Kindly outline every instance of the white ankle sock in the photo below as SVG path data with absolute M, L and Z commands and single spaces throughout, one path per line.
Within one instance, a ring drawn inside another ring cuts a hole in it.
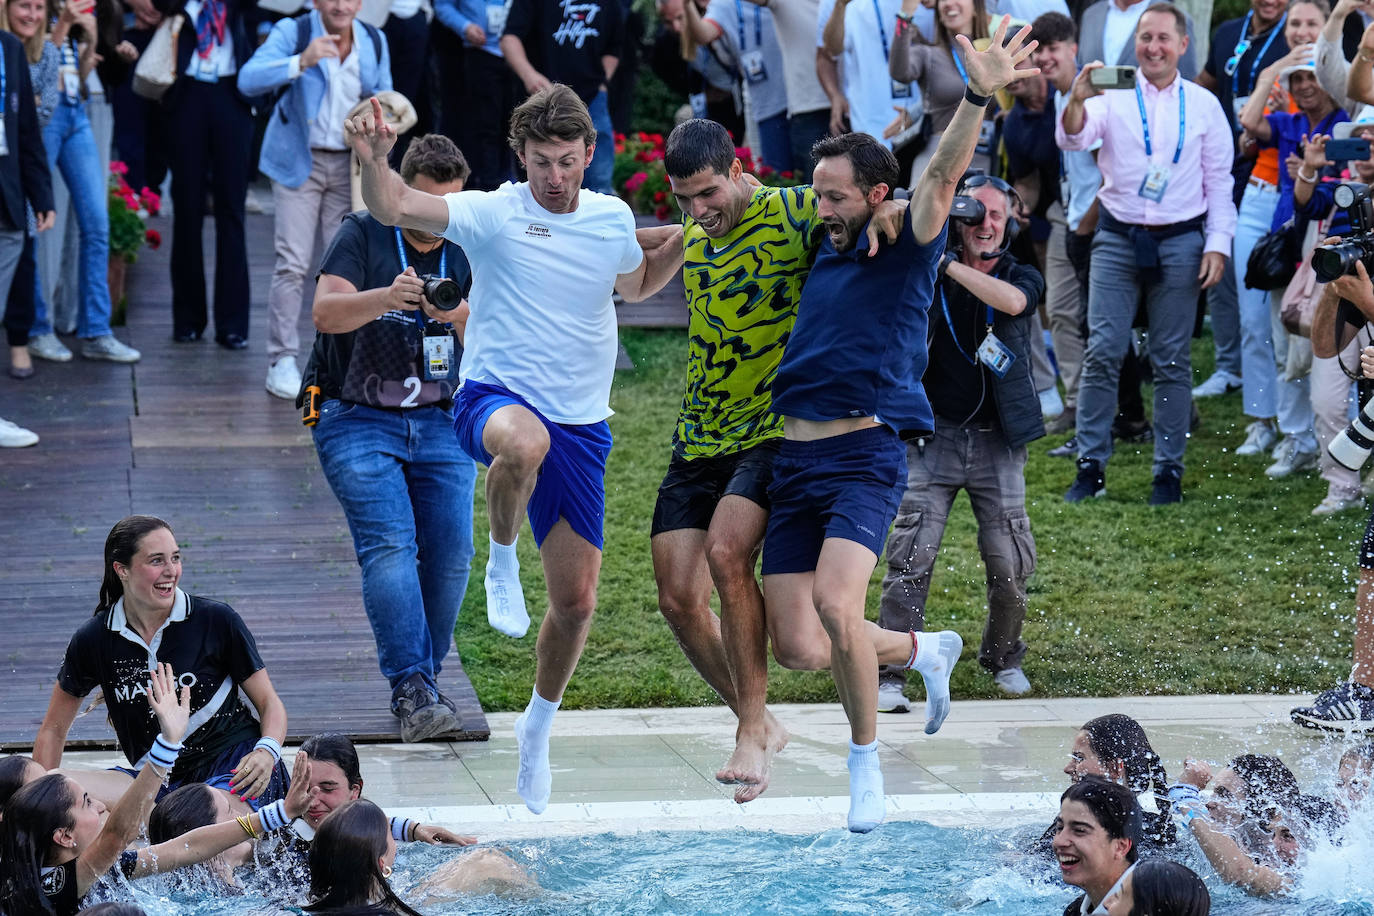
M 519 753 L 519 768 L 517 778 L 517 792 L 532 813 L 540 814 L 546 809 L 551 793 L 551 773 L 548 757 L 548 745 L 552 722 L 561 701 L 547 701 L 535 691 L 525 711 L 517 719 L 514 727 Z
M 875 739 L 871 744 L 860 746 L 850 742 L 847 763 L 850 775 L 850 807 L 848 815 L 848 829 L 853 832 L 869 832 L 882 822 L 885 816 L 884 785 Z
M 530 622 L 519 577 L 519 566 L 515 540 L 509 545 L 499 544 L 489 537 L 490 551 L 484 583 L 487 597 L 487 609 L 489 624 L 503 634 L 515 638 L 523 637 L 528 631 Z
M 909 666 L 922 675 L 926 690 L 926 734 L 935 734 L 949 713 L 950 705 L 949 681 L 952 670 L 962 651 L 962 638 L 953 631 L 912 633 L 917 645 Z

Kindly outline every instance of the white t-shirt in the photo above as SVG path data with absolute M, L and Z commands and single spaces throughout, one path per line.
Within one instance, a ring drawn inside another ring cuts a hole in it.
M 781 0 L 777 3 L 770 2 L 767 7 L 772 14 L 783 61 L 783 76 L 786 88 L 789 116 L 820 110 L 829 110 L 830 104 L 816 74 L 815 54 L 812 45 L 812 38 L 817 20 L 819 0 Z
M 1093 202 L 1102 183 L 1100 171 L 1091 151 L 1066 151 L 1061 151 L 1061 199 L 1065 213 L 1065 220 L 1070 230 L 1076 230 Z M 1056 120 L 1061 119 L 1069 97 L 1062 93 L 1055 92 L 1054 100 Z M 1100 140 L 1093 148 L 1100 148 Z
M 617 323 L 611 295 L 618 275 L 636 270 L 644 255 L 636 240 L 634 215 L 621 199 L 582 189 L 574 213 L 552 214 L 535 201 L 526 182 L 506 183 L 493 192 L 466 191 L 444 195 L 450 212 L 445 237 L 463 247 L 474 273 L 460 378 L 502 386 L 524 398 L 552 422 L 579 425 L 595 423 L 610 417 L 609 395 L 617 351 Z
M 850 126 L 853 131 L 868 133 L 890 148 L 892 140 L 883 138 L 883 131 L 895 117 L 895 106 L 904 107 L 916 120 L 924 109 L 917 83 L 908 84 L 908 94 L 904 97 L 896 95 L 889 73 L 888 60 L 894 37 L 895 18 L 901 7 L 901 0 L 852 0 L 845 9 L 844 51 L 841 58 L 845 97 L 849 103 Z M 823 3 L 825 18 L 818 21 L 817 44 L 823 46 L 822 34 L 834 2 Z
M 1109 66 L 1116 65 L 1129 42 L 1133 41 L 1138 21 L 1153 0 L 1138 0 L 1123 10 L 1113 0 L 1107 4 L 1107 11 L 1103 28 L 1103 62 Z

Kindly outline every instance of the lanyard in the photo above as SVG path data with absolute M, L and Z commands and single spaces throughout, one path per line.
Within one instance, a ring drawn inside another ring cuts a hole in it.
M 744 24 L 744 14 L 742 0 L 736 0 L 738 41 L 740 52 L 744 51 L 746 47 Z M 754 4 L 754 30 L 756 47 L 762 47 L 761 9 L 759 5 Z
M 1178 82 L 1179 102 L 1178 100 L 1179 119 L 1178 140 L 1172 162 L 1176 165 L 1179 161 L 1184 142 L 1186 101 L 1185 87 L 1180 75 Z M 1142 124 L 1146 156 L 1152 156 L 1152 147 L 1149 126 L 1143 101 L 1143 97 L 1138 82 L 1135 89 Z
M 409 266 L 408 260 L 405 253 L 402 232 L 398 226 L 394 229 L 399 261 L 403 273 Z M 447 277 L 447 246 L 445 241 L 441 246 L 441 254 L 439 272 L 440 277 Z M 426 324 L 426 317 L 422 309 L 418 308 L 412 313 L 423 337 Z
M 0 45 L 0 121 L 2 121 L 5 113 L 5 108 L 7 96 L 6 89 L 6 72 L 3 49 L 3 45 Z
M 62 69 L 69 69 L 79 77 L 79 67 L 77 61 L 77 57 L 70 38 L 62 45 L 61 52 Z M 62 96 L 69 104 L 75 104 L 79 102 L 79 95 L 72 95 L 67 93 L 68 83 L 64 78 L 62 84 Z
M 878 0 L 873 0 L 873 5 L 879 33 L 884 53 L 885 62 L 890 60 L 890 53 L 889 46 L 883 22 L 883 14 L 879 4 Z
M 1255 81 L 1261 62 L 1274 40 L 1276 35 L 1283 30 L 1287 15 L 1286 10 L 1279 21 L 1273 26 L 1267 39 L 1252 62 L 1247 92 L 1254 91 Z M 1254 10 L 1249 10 L 1243 23 L 1239 40 L 1232 52 L 1239 58 L 1248 50 L 1248 30 Z M 1232 75 L 1233 98 L 1240 96 L 1239 86 L 1240 74 L 1239 60 L 1237 60 L 1237 66 Z
M 977 360 L 966 352 L 958 339 L 957 331 L 952 319 L 944 289 L 944 283 L 938 283 L 937 290 L 940 297 L 942 313 L 955 345 L 961 355 L 972 365 L 977 365 Z M 989 330 L 993 325 L 994 315 L 992 307 L 985 304 L 986 314 L 986 323 Z

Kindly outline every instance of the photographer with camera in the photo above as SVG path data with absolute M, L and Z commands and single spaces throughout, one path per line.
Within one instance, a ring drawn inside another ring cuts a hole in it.
M 348 520 L 362 574 L 363 602 L 377 643 L 379 664 L 392 689 L 391 710 L 400 719 L 402 740 L 412 743 L 450 734 L 462 727 L 454 704 L 437 691 L 437 677 L 452 640 L 473 557 L 472 512 L 475 466 L 452 432 L 454 399 L 468 307 L 462 298 L 472 281 L 468 260 L 460 246 L 424 231 L 389 227 L 362 210 L 345 217 L 323 259 L 312 311 L 317 333 L 298 402 L 311 429 L 323 471 Z M 456 146 L 442 135 L 432 134 L 413 141 L 402 160 L 401 175 L 407 185 L 435 195 L 459 191 L 470 170 Z
M 951 210 L 949 238 L 930 315 L 929 363 L 922 381 L 936 418 L 934 434 L 907 443 L 907 484 L 888 545 L 879 624 L 886 629 L 922 631 L 932 572 L 951 507 L 960 489 L 966 490 L 978 525 L 978 548 L 985 564 L 989 613 L 978 658 L 1004 693 L 1020 696 L 1032 688 L 1020 665 L 1027 648 L 1020 637 L 1027 604 L 1026 585 L 1035 567 L 1035 546 L 1025 505 L 1026 445 L 1045 432 L 1031 369 L 1030 348 L 1040 343 L 1032 317 L 1046 285 L 1034 266 L 1020 263 L 1006 250 L 1021 227 L 1013 216 L 1020 202 L 1011 186 L 997 178 L 974 174 L 964 180 Z M 880 695 L 903 687 L 905 671 L 887 666 L 880 675 Z

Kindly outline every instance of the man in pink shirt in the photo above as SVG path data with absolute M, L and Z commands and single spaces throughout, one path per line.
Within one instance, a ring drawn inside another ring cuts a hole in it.
M 1087 63 L 1076 79 L 1056 129 L 1057 142 L 1064 150 L 1085 150 L 1101 140 L 1098 162 L 1104 181 L 1098 197 L 1102 212 L 1092 252 L 1088 315 L 1088 342 L 1080 384 L 1076 432 L 1079 452 L 1077 479 L 1064 496 L 1068 503 L 1105 495 L 1105 465 L 1112 452 L 1111 423 L 1116 410 L 1118 378 L 1138 303 L 1137 296 L 1121 295 L 1121 290 L 1140 290 L 1148 313 L 1150 357 L 1154 375 L 1154 448 L 1152 506 L 1180 502 L 1184 452 L 1191 411 L 1190 341 L 1200 289 L 1210 288 L 1222 277 L 1236 224 L 1231 163 L 1233 146 L 1229 125 L 1215 95 L 1178 75 L 1178 59 L 1187 50 L 1186 17 L 1171 3 L 1154 3 L 1141 16 L 1134 36 L 1138 65 L 1135 89 L 1104 91 L 1091 85 L 1091 74 L 1102 62 Z

